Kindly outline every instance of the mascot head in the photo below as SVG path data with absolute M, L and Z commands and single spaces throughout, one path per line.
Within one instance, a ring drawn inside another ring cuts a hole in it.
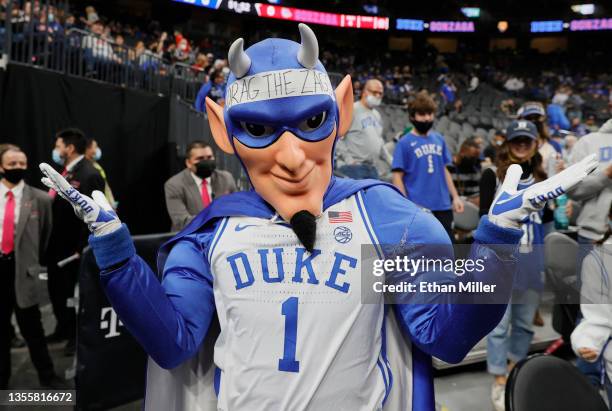
M 225 153 L 237 155 L 243 164 L 256 192 L 277 211 L 284 220 L 290 222 L 298 236 L 307 248 L 312 248 L 310 236 L 314 244 L 314 220 L 322 211 L 323 198 L 332 177 L 333 151 L 335 139 L 347 132 L 352 119 L 353 96 L 350 76 L 346 76 L 334 91 L 324 66 L 318 59 L 318 42 L 312 30 L 304 24 L 299 24 L 301 44 L 289 40 L 272 38 L 261 41 L 244 50 L 243 39 L 236 40 L 229 49 L 228 60 L 231 71 L 227 84 L 224 108 L 207 98 L 206 103 L 210 126 L 216 143 Z

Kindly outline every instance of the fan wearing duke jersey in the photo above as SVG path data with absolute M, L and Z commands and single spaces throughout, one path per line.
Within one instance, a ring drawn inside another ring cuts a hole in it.
M 402 137 L 396 146 L 393 158 L 392 170 L 403 171 L 403 184 L 406 190 L 406 195 L 409 200 L 431 211 L 439 211 L 450 210 L 452 206 L 450 193 L 445 178 L 445 167 L 452 162 L 452 157 L 441 134 L 431 130 L 426 136 L 418 136 L 410 132 Z
M 431 129 L 437 105 L 427 92 L 421 91 L 409 105 L 409 111 L 410 119 L 414 126 L 414 130 L 401 138 L 395 149 L 392 164 L 393 184 L 409 199 L 418 205 L 431 211 L 444 227 L 448 235 L 452 238 L 453 211 L 460 213 L 464 210 L 463 203 L 459 196 L 450 173 L 446 168 L 452 161 L 451 155 L 442 136 Z
M 448 239 L 439 223 L 387 184 L 372 180 L 358 181 L 332 178 L 333 147 L 337 138 L 349 129 L 353 99 L 350 76 L 346 76 L 334 91 L 318 56 L 318 43 L 311 29 L 301 24 L 301 44 L 281 39 L 266 39 L 244 50 L 242 38 L 231 44 L 228 59 L 232 73 L 229 77 L 225 108 L 206 100 L 212 134 L 220 150 L 239 156 L 255 191 L 236 193 L 215 200 L 182 231 L 159 250 L 158 270 L 164 274 L 161 285 L 152 271 L 136 253 L 128 231 L 98 191 L 90 198 L 79 193 L 48 165 L 42 164 L 43 182 L 69 201 L 93 233 L 89 240 L 101 271 L 101 283 L 120 319 L 158 365 L 166 369 L 169 385 L 148 378 L 147 410 L 205 410 L 198 385 L 188 380 L 202 368 L 195 362 L 204 353 L 202 343 L 216 315 L 221 329 L 214 348 L 216 408 L 220 410 L 400 410 L 429 411 L 434 409 L 431 355 L 456 363 L 500 320 L 506 305 L 456 304 L 453 296 L 386 309 L 381 295 L 361 288 L 361 244 L 374 244 L 380 259 L 387 255 L 381 244 L 441 244 L 444 252 L 436 258 L 453 258 Z M 487 244 L 517 244 L 521 234 L 518 222 L 546 201 L 574 186 L 594 167 L 593 159 L 587 159 L 551 179 L 517 193 L 520 170 L 510 167 L 501 190 L 502 205 L 495 202 L 475 234 L 472 256 L 485 259 L 485 270 L 474 274 L 472 280 L 498 284 L 502 290 L 510 290 L 515 266 L 513 256 Z M 418 279 L 435 279 L 441 283 L 456 283 L 459 279 L 453 272 L 418 272 Z M 361 291 L 376 299 L 374 304 L 361 303 Z

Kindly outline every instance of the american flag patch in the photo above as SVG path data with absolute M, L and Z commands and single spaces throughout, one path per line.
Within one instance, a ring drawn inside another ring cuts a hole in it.
M 349 211 L 329 211 L 328 214 L 329 219 L 329 223 L 348 223 L 353 221 L 352 217 L 352 213 Z

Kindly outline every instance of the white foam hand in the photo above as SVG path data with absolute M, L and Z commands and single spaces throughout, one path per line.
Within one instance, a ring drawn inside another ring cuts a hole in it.
M 92 198 L 81 193 L 69 184 L 67 180 L 49 165 L 45 163 L 41 163 L 39 167 L 44 176 L 41 180 L 47 187 L 56 191 L 58 195 L 62 197 L 72 205 L 76 215 L 85 222 L 92 233 L 97 236 L 108 234 L 120 228 L 121 222 L 101 191 L 93 191 Z
M 554 199 L 565 193 L 579 183 L 597 167 L 598 163 L 595 153 L 548 179 L 533 185 L 523 190 L 516 191 L 522 174 L 521 166 L 514 164 L 509 167 L 498 195 L 494 200 L 489 212 L 489 221 L 503 227 L 518 228 L 522 222 L 526 220 L 530 213 L 542 209 L 548 200 Z

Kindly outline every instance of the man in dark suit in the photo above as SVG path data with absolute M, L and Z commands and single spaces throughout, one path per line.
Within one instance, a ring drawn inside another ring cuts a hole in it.
M 48 283 L 49 293 L 57 323 L 55 331 L 47 340 L 52 341 L 68 340 L 65 351 L 67 355 L 73 354 L 75 349 L 76 325 L 76 314 L 74 308 L 67 306 L 67 300 L 74 295 L 74 288 L 78 278 L 79 258 L 83 249 L 87 245 L 88 231 L 76 216 L 71 205 L 57 196 L 51 189 L 49 193 L 53 199 L 52 209 L 54 221 L 59 221 L 63 223 L 54 225 L 48 250 Z M 101 175 L 94 167 L 91 162 L 84 158 L 87 142 L 86 138 L 82 131 L 73 128 L 60 131 L 56 136 L 55 148 L 53 154 L 54 161 L 63 167 L 62 174 L 72 186 L 88 196 L 95 190 L 103 191 L 105 184 Z
M 230 172 L 222 170 L 216 170 L 215 158 L 212 148 L 202 141 L 194 141 L 187 146 L 185 160 L 186 168 L 169 179 L 164 186 L 167 209 L 172 222 L 171 231 L 179 231 L 189 223 L 191 219 L 210 203 L 216 197 L 236 191 L 236 183 Z
M 52 225 L 51 200 L 47 193 L 27 185 L 23 180 L 27 167 L 27 157 L 17 146 L 7 145 L 0 149 L 0 170 L 3 174 L 0 184 L 0 329 L 5 330 L 9 328 L 12 313 L 15 312 L 17 323 L 27 344 L 31 359 L 38 373 L 41 386 L 56 389 L 66 388 L 66 384 L 56 376 L 45 338 L 39 307 L 41 300 L 41 292 L 38 276 L 49 239 Z M 1 333 L 0 338 L 0 389 L 7 389 L 11 371 L 11 333 Z

